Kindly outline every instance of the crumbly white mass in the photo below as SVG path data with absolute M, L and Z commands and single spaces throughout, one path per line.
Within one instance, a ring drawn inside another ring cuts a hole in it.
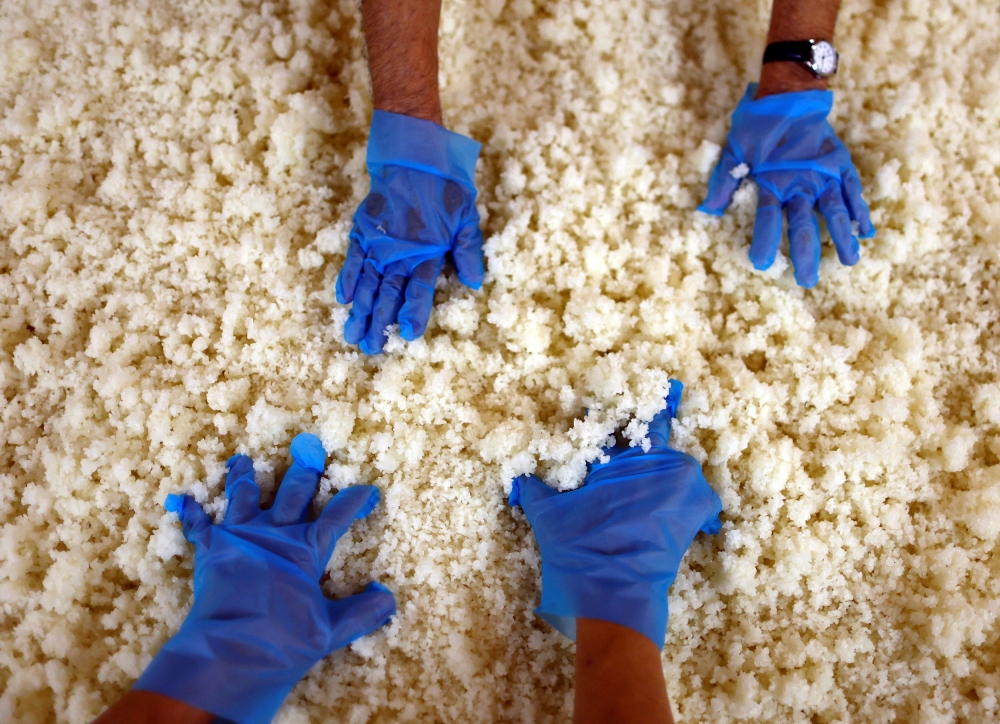
M 736 179 L 741 179 L 745 177 L 749 174 L 750 170 L 749 166 L 745 163 L 740 163 L 730 171 L 730 176 Z
M 725 504 L 723 532 L 696 540 L 670 593 L 670 627 L 662 661 L 680 721 L 985 723 L 999 717 L 1000 388 L 998 384 L 1000 228 L 1000 6 L 993 0 L 845 0 L 836 37 L 843 58 L 831 121 L 855 157 L 878 230 L 854 268 L 841 267 L 827 241 L 818 286 L 803 291 L 784 260 L 770 272 L 755 272 L 747 258 L 756 196 L 748 182 L 721 219 L 695 213 L 736 103 L 758 71 L 770 1 L 688 0 L 445 2 L 440 74 L 447 124 L 484 144 L 477 176 L 489 274 L 481 292 L 469 291 L 446 272 L 426 336 L 409 344 L 394 336 L 383 356 L 367 358 L 341 341 L 346 312 L 333 295 L 353 211 L 368 189 L 364 160 L 370 102 L 356 0 L 267 2 L 5 0 L 0 12 L 0 722 L 87 722 L 130 686 L 190 606 L 191 552 L 162 503 L 167 492 L 186 491 L 220 515 L 225 460 L 236 451 L 254 456 L 262 486 L 272 492 L 295 432 L 315 431 L 331 455 L 320 499 L 356 482 L 380 485 L 384 503 L 343 538 L 330 565 L 329 594 L 349 595 L 374 578 L 395 590 L 400 608 L 392 624 L 321 662 L 290 695 L 279 722 L 565 722 L 572 704 L 573 646 L 531 614 L 539 595 L 539 556 L 524 516 L 504 503 L 511 476 L 535 470 L 554 486 L 575 487 L 610 432 L 622 424 L 638 445 L 673 375 L 688 385 L 673 443 L 696 456 Z

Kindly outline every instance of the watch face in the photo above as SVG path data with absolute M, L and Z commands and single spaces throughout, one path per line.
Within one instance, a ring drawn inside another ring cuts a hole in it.
M 813 45 L 812 52 L 812 64 L 816 73 L 822 76 L 832 75 L 836 72 L 838 64 L 838 55 L 835 49 L 829 42 L 823 41 L 819 41 Z

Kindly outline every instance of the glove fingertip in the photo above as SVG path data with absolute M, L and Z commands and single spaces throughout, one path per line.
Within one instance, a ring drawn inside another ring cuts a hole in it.
M 481 253 L 475 257 L 470 259 L 469 255 L 460 253 L 457 249 L 453 255 L 459 280 L 463 285 L 476 290 L 480 289 L 485 273 Z
M 550 497 L 559 494 L 557 490 L 549 486 L 538 477 L 533 475 L 523 475 L 512 481 L 512 492 L 509 498 L 510 504 L 519 506 L 527 513 L 529 507 Z
M 370 489 L 368 500 L 359 508 L 354 517 L 355 520 L 363 519 L 369 515 L 379 503 L 381 498 L 381 494 L 379 488 L 372 486 L 358 486 L 361 487 L 366 487 Z
M 719 209 L 712 209 L 707 206 L 709 200 L 707 200 L 697 207 L 697 211 L 713 216 L 718 217 L 724 216 L 725 212 L 725 208 Z
M 671 418 L 675 417 L 680 404 L 683 393 L 684 386 L 682 382 L 676 379 L 671 378 L 669 381 L 669 389 L 667 397 L 667 409 Z
M 180 516 L 184 506 L 184 499 L 189 496 L 174 494 L 168 494 L 164 502 L 164 507 L 167 512 L 174 513 Z
M 344 340 L 349 344 L 358 344 L 364 337 L 367 325 L 367 315 L 362 316 L 362 314 L 354 315 L 355 308 L 352 306 L 352 312 L 344 326 Z
M 376 344 L 371 343 L 367 336 L 366 336 L 358 342 L 359 347 L 364 354 L 370 356 L 374 356 L 382 353 L 384 348 Z
M 819 280 L 818 273 L 813 273 L 801 275 L 797 273 L 795 275 L 795 279 L 798 286 L 805 289 L 809 289 L 813 288 L 817 285 Z
M 376 581 L 371 581 L 364 589 L 365 592 L 377 591 L 385 593 L 389 593 L 391 596 L 391 591 L 387 587 L 380 583 Z
M 717 515 L 705 523 L 701 528 L 701 532 L 711 535 L 717 534 L 722 529 L 722 522 L 718 515 Z
M 355 297 L 360 276 L 360 270 L 348 268 L 349 261 L 345 261 L 345 264 L 338 275 L 335 285 L 335 295 L 338 303 L 345 305 L 351 303 Z
M 361 347 L 361 343 L 364 338 L 363 332 L 357 333 L 348 333 L 345 327 L 344 341 L 350 345 L 357 345 Z M 362 348 L 363 354 L 369 355 L 370 353 Z
M 235 454 L 227 460 L 226 465 L 227 469 L 231 471 L 239 464 L 244 460 L 252 462 L 248 455 L 240 454 Z
M 683 392 L 683 383 L 675 379 L 670 379 L 668 392 L 665 401 L 664 409 L 657 413 L 649 423 L 648 432 L 650 442 L 654 445 L 667 446 L 670 435 L 672 422 L 677 413 Z
M 381 627 L 390 621 L 396 613 L 397 608 L 395 596 L 390 589 L 376 581 L 371 581 L 365 588 L 362 595 L 368 594 L 370 599 L 374 599 L 373 604 L 373 612 L 377 621 L 374 625 L 375 628 Z
M 401 321 L 399 323 L 399 333 L 402 339 L 409 341 L 413 341 L 421 335 L 414 334 L 414 330 L 412 324 L 408 321 Z
M 508 497 L 508 504 L 512 507 L 521 507 L 520 492 L 520 486 L 519 482 L 522 478 L 515 478 L 511 484 L 511 491 Z
M 185 537 L 192 542 L 196 542 L 202 531 L 211 525 L 212 521 L 193 497 L 187 494 L 181 495 L 170 494 L 163 504 L 167 511 L 177 514 L 182 526 Z
M 321 441 L 316 435 L 309 433 L 300 433 L 291 441 L 290 450 L 292 458 L 302 466 L 317 472 L 322 473 L 325 469 L 326 454 Z
M 749 260 L 756 270 L 763 271 L 770 269 L 776 259 L 780 242 L 780 236 L 775 236 L 774 230 L 766 223 L 756 223 L 748 255 Z M 780 235 L 780 216 L 778 230 Z
M 344 286 L 344 276 L 345 270 L 342 268 L 337 277 L 335 284 L 335 298 L 339 304 L 345 305 L 350 301 L 347 296 Z
M 479 280 L 474 280 L 464 276 L 463 274 L 459 273 L 459 279 L 462 284 L 476 291 L 480 290 L 482 286 L 482 278 L 477 279 Z
M 419 301 L 407 301 L 403 306 L 398 317 L 400 337 L 408 341 L 413 341 L 424 334 L 431 312 L 432 298 Z

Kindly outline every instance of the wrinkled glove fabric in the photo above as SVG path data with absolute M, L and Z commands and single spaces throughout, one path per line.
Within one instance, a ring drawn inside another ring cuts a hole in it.
M 176 634 L 166 643 L 137 682 L 134 688 L 159 693 L 239 724 L 269 723 L 289 692 L 314 664 L 335 650 L 381 627 L 395 612 L 394 596 L 384 587 L 372 581 L 362 593 L 339 600 L 326 599 L 318 583 L 336 543 L 355 520 L 367 516 L 379 501 L 378 489 L 369 485 L 345 488 L 331 499 L 314 522 L 307 522 L 309 506 L 324 468 L 325 454 L 318 437 L 300 434 L 291 442 L 292 464 L 284 477 L 271 508 L 261 511 L 252 460 L 240 454 L 229 459 L 226 483 L 228 506 L 223 522 L 216 525 L 191 496 L 168 496 L 166 507 L 180 516 L 186 538 L 195 545 L 194 598 L 192 609 Z
M 848 151 L 827 120 L 833 101 L 833 92 L 816 90 L 774 94 L 755 101 L 756 84 L 751 84 L 732 115 L 731 128 L 720 160 L 710 177 L 706 199 L 698 209 L 712 215 L 722 215 L 745 174 L 758 184 L 758 205 L 749 257 L 754 266 L 763 271 L 774 262 L 780 244 L 783 208 L 787 215 L 789 248 L 797 283 L 805 288 L 817 284 L 821 254 L 819 228 L 814 210 L 818 207 L 825 219 L 841 263 L 854 266 L 859 258 L 859 245 L 852 222 L 862 238 L 871 238 L 875 233 L 862 192 L 861 182 Z
M 371 190 L 355 214 L 346 260 L 337 281 L 336 292 L 339 303 L 352 305 L 344 330 L 345 342 L 358 345 L 365 354 L 379 354 L 384 348 L 387 327 L 398 322 L 401 336 L 410 341 L 423 335 L 432 309 L 435 284 L 447 253 L 451 253 L 461 283 L 477 290 L 484 278 L 483 242 L 475 199 L 474 175 L 480 144 L 469 138 L 447 130 L 431 121 L 375 110 L 371 124 L 367 158 Z
M 533 475 L 514 480 L 509 503 L 521 506 L 535 534 L 542 558 L 542 597 L 536 613 L 570 638 L 575 639 L 576 617 L 606 620 L 639 631 L 660 648 L 664 644 L 668 614 L 667 591 L 676 576 L 681 559 L 698 532 L 715 533 L 720 530 L 721 501 L 702 475 L 701 467 L 693 457 L 669 448 L 670 422 L 675 413 L 683 386 L 672 380 L 666 408 L 649 423 L 650 448 L 618 446 L 604 450 L 609 462 L 592 464 L 583 487 L 560 494 Z

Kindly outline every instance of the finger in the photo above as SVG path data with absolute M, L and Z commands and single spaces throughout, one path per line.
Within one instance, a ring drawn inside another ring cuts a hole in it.
M 667 447 L 671 430 L 671 422 L 675 415 L 680 402 L 683 389 L 683 384 L 677 380 L 671 379 L 669 391 L 666 400 L 665 408 L 650 421 L 647 434 L 652 445 Z
M 358 284 L 349 316 L 344 328 L 344 337 L 346 342 L 350 344 L 356 344 L 362 340 L 368 328 L 374 302 L 381 278 L 372 261 L 367 261 Z
M 704 533 L 712 535 L 716 534 L 721 530 L 722 524 L 719 515 L 723 511 L 723 506 L 721 500 L 718 495 L 705 480 L 704 485 L 707 486 L 712 498 L 712 512 L 700 529 Z
M 483 238 L 479 223 L 478 213 L 474 213 L 474 219 L 471 219 L 459 230 L 452 253 L 459 280 L 465 285 L 475 290 L 480 289 L 484 278 Z
M 722 526 L 721 519 L 716 515 L 704 523 L 700 530 L 702 532 L 710 535 L 714 535 L 720 531 Z
M 718 163 L 715 167 L 710 177 L 705 199 L 697 210 L 714 215 L 721 216 L 730 203 L 735 192 L 742 180 L 733 176 L 733 172 L 741 163 L 732 152 L 727 144 Z
M 406 287 L 405 294 L 405 302 L 401 308 L 398 315 L 401 336 L 408 341 L 416 339 L 424 333 L 433 306 L 434 288 L 442 267 L 443 257 L 437 257 L 423 262 L 416 267 Z
M 466 197 L 466 192 L 464 192 L 461 185 L 452 180 L 446 180 L 443 187 L 442 199 L 445 210 L 449 215 L 454 213 L 464 204 Z
M 851 266 L 857 263 L 859 259 L 859 242 L 852 232 L 849 213 L 844 203 L 839 185 L 834 182 L 829 185 L 819 198 L 818 205 L 826 221 L 827 227 L 842 264 Z
M 166 510 L 177 514 L 181 522 L 185 538 L 190 542 L 197 544 L 203 542 L 205 535 L 212 525 L 212 520 L 203 510 L 191 495 L 180 495 L 169 494 L 166 499 L 164 505 Z
M 362 273 L 366 256 L 360 242 L 360 232 L 356 225 L 351 233 L 348 249 L 344 264 L 337 279 L 336 286 L 336 299 L 341 304 L 349 304 L 354 298 L 358 282 Z
M 260 491 L 255 481 L 255 475 L 252 460 L 246 455 L 234 455 L 227 463 L 228 471 L 226 479 L 225 488 L 228 503 L 224 523 L 233 525 L 246 523 L 260 512 L 259 503 Z
M 821 252 L 818 226 L 812 200 L 801 194 L 796 194 L 787 203 L 789 251 L 795 272 L 795 278 L 800 287 L 811 288 L 817 283 Z
M 315 537 L 316 547 L 324 567 L 328 560 L 338 539 L 344 534 L 355 520 L 366 517 L 380 501 L 379 488 L 367 485 L 357 485 L 345 488 L 336 494 L 326 505 L 311 528 Z
M 520 506 L 529 517 L 538 505 L 554 495 L 559 495 L 558 491 L 546 485 L 541 479 L 534 475 L 527 475 L 516 478 L 512 483 L 512 489 L 508 501 L 511 506 Z
M 761 186 L 759 191 L 753 236 L 749 253 L 749 257 L 754 267 L 759 270 L 765 270 L 771 267 L 777 254 L 780 243 L 782 224 L 781 203 L 778 197 L 770 190 Z
M 386 327 L 395 323 L 403 302 L 403 289 L 406 284 L 407 272 L 405 265 L 401 262 L 395 262 L 388 267 L 381 281 L 368 330 L 360 343 L 361 350 L 366 354 L 371 355 L 382 353 L 387 338 Z
M 311 500 L 315 494 L 318 481 L 325 469 L 325 459 L 326 455 L 321 442 L 315 435 L 306 433 L 295 436 L 291 444 L 291 454 L 294 461 L 283 477 L 270 512 L 274 525 L 287 525 L 305 522 Z
M 394 596 L 388 588 L 376 582 L 370 582 L 362 593 L 342 599 L 328 601 L 327 605 L 330 624 L 331 643 L 327 653 L 340 648 L 361 637 L 370 634 L 390 621 L 396 610 L 396 604 Z
M 844 198 L 852 219 L 858 223 L 860 237 L 865 239 L 873 237 L 876 231 L 871 221 L 868 207 L 862 195 L 862 185 L 855 169 L 852 167 L 843 173 L 842 177 Z

